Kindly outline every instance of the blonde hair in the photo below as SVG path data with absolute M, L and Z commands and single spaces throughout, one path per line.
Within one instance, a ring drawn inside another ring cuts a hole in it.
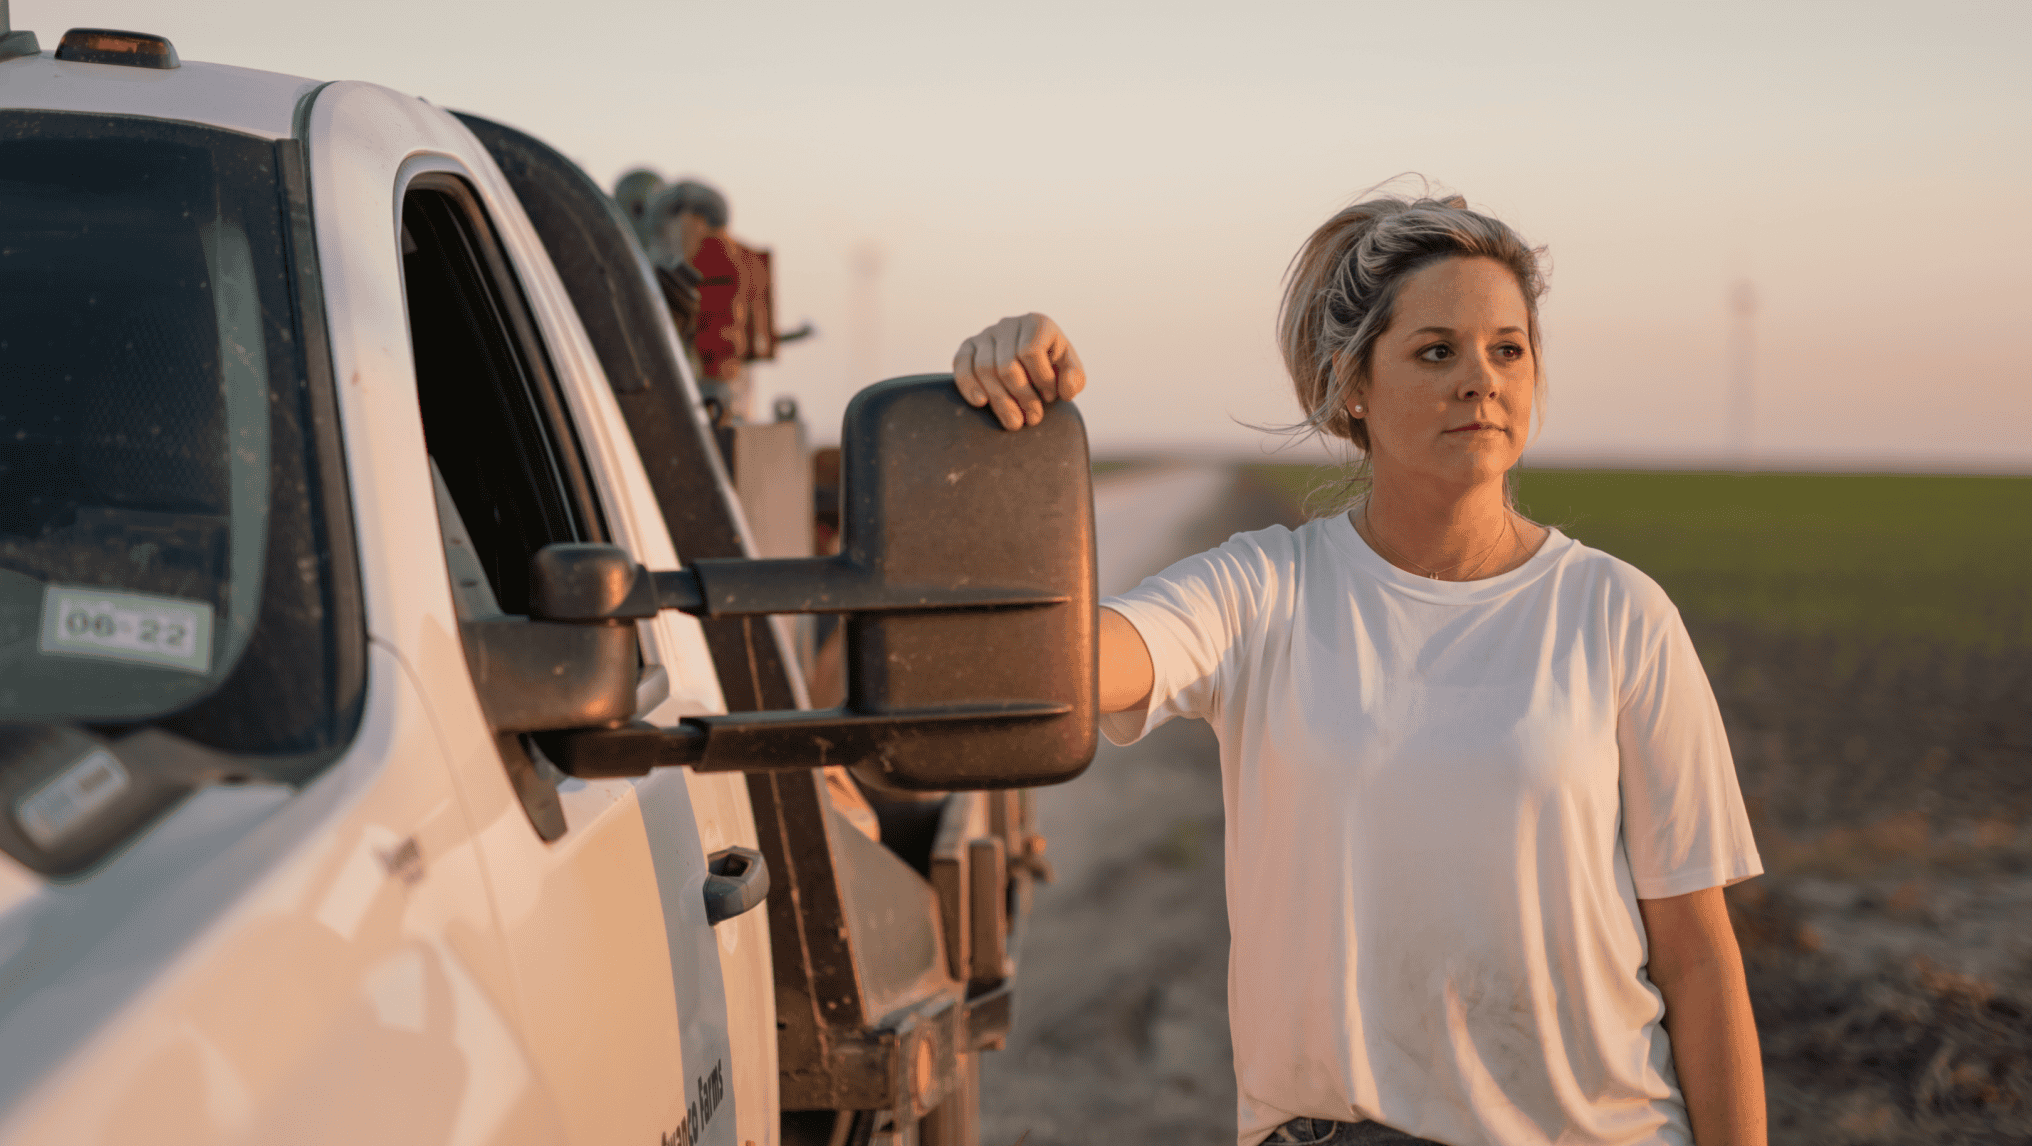
M 1534 370 L 1534 423 L 1545 399 L 1537 300 L 1547 287 L 1541 261 L 1545 249 L 1531 247 L 1509 225 L 1468 208 L 1462 196 L 1408 198 L 1382 194 L 1339 211 L 1311 235 L 1291 262 L 1277 322 L 1280 350 L 1305 416 L 1291 431 L 1317 433 L 1349 441 L 1366 455 L 1370 445 L 1366 421 L 1349 416 L 1347 405 L 1366 390 L 1375 342 L 1389 326 L 1402 284 L 1418 270 L 1451 257 L 1482 257 L 1497 260 L 1514 274 L 1525 301 Z

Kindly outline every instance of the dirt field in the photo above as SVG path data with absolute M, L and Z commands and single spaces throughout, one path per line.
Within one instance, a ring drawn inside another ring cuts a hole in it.
M 1765 1049 L 1773 1143 L 1811 1144 L 2032 1143 L 2032 593 L 2032 480 L 1966 477 L 1542 472 L 1525 474 L 1519 498 L 1531 513 L 1652 573 L 1680 605 L 1718 696 L 1768 874 L 1730 890 Z
M 1763 1037 L 1774 1144 L 2032 1144 L 2032 639 L 2032 560 L 2032 482 L 1956 485 L 1974 479 L 1718 479 L 1712 475 L 1550 475 L 1529 475 L 1522 493 L 1533 515 L 1651 571 L 1680 603 L 1717 691 L 1769 874 L 1730 892 Z M 988 1146 L 1231 1142 L 1234 1099 L 1225 1021 L 1226 940 L 1217 763 L 1207 729 L 1176 723 L 1128 751 L 1105 747 L 1087 777 L 1041 796 L 1060 882 L 1043 890 L 1023 949 L 1025 997 L 1009 1050 L 986 1058 L 983 1140 Z M 1297 522 L 1309 475 L 1265 468 L 1246 471 L 1178 530 L 1175 556 L 1273 521 Z
M 1859 654 L 1835 641 L 1775 636 L 1712 623 L 1694 629 L 1714 677 L 1769 874 L 1730 891 L 1764 1041 L 1774 1143 L 2032 1143 L 2032 831 L 2032 654 L 1955 652 L 1899 640 Z

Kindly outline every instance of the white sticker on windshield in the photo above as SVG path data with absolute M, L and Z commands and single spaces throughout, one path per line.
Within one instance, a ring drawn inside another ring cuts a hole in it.
M 17 805 L 17 818 L 24 831 L 38 846 L 48 849 L 70 834 L 76 826 L 110 804 L 132 786 L 126 769 L 107 751 L 99 748 L 86 755 Z
M 40 646 L 42 653 L 141 662 L 203 674 L 210 669 L 214 607 L 206 602 L 85 587 L 50 584 L 45 590 Z

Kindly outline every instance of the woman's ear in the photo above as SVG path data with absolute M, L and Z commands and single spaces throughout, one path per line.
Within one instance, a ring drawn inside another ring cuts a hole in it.
M 1350 417 L 1359 419 L 1366 416 L 1365 398 L 1362 387 L 1358 381 L 1343 406 Z M 1332 360 L 1332 377 L 1336 380 L 1343 377 L 1347 364 L 1342 354 L 1335 354 Z

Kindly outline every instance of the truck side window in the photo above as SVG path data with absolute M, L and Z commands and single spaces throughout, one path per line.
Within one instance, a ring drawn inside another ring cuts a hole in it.
M 604 522 L 546 354 L 510 267 L 474 194 L 458 179 L 435 174 L 417 179 L 405 197 L 402 236 L 409 320 L 424 433 L 438 479 L 457 511 L 499 609 L 508 614 L 527 613 L 529 559 L 549 542 L 606 540 Z
M 450 176 L 426 175 L 413 183 L 404 200 L 402 243 L 406 294 L 420 408 L 454 598 L 460 617 L 528 613 L 530 559 L 540 548 L 554 542 L 607 540 L 606 528 L 550 364 L 520 288 L 480 204 L 466 184 Z M 508 777 L 538 836 L 550 842 L 564 836 L 567 826 L 553 780 L 528 737 L 501 733 L 495 741 Z

